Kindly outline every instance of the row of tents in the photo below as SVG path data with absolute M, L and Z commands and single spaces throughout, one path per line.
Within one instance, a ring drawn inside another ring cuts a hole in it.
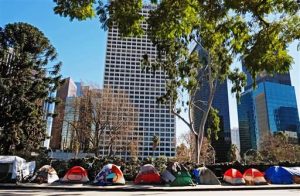
M 177 162 L 167 165 L 165 170 L 161 173 L 151 164 L 147 164 L 141 167 L 139 172 L 134 181 L 135 184 L 170 184 L 170 186 L 188 186 L 197 184 L 214 185 L 221 185 L 220 181 L 212 171 L 205 167 L 202 167 L 195 169 L 191 172 L 185 167 Z M 26 163 L 22 158 L 10 156 L 0 156 L 0 165 L 10 163 L 10 167 L 6 168 L 7 173 L 11 172 L 11 178 L 16 180 L 17 176 L 24 176 L 24 173 L 28 174 L 32 174 L 30 181 L 38 183 L 51 183 L 55 182 L 70 183 L 85 183 L 90 182 L 87 171 L 84 168 L 77 166 L 70 168 L 61 180 L 59 178 L 54 168 L 49 165 L 42 166 L 33 176 L 34 169 L 31 164 Z M 229 169 L 224 173 L 223 180 L 225 182 L 234 185 L 241 185 L 245 184 L 250 185 L 261 185 L 270 183 L 273 184 L 291 184 L 295 183 L 300 184 L 300 167 L 289 167 L 272 166 L 263 173 L 256 169 L 252 168 L 246 170 L 243 174 L 239 171 L 233 168 Z M 96 176 L 92 184 L 101 186 L 114 185 L 125 185 L 125 179 L 120 167 L 113 164 L 106 164 Z M 1 172 L 1 166 L 0 168 L 0 174 Z
M 201 167 L 193 170 L 192 175 L 189 172 L 185 167 L 177 163 L 174 163 L 160 174 L 156 168 L 152 164 L 147 164 L 141 167 L 139 172 L 134 181 L 135 184 L 170 184 L 170 186 L 189 186 L 197 184 L 214 185 L 220 185 L 221 183 L 213 172 L 209 169 L 205 167 Z M 273 166 L 268 169 L 263 173 L 256 169 L 252 168 L 245 171 L 244 174 L 233 168 L 227 170 L 224 174 L 223 181 L 232 185 L 265 185 L 270 183 L 273 184 L 291 184 L 296 183 L 300 184 L 300 167 L 288 168 L 287 167 Z M 102 170 L 98 173 L 93 182 L 94 185 L 106 186 L 109 185 L 125 185 L 125 180 L 122 172 L 119 167 L 113 164 L 109 164 L 104 166 Z M 75 166 L 69 170 L 61 180 L 60 182 L 67 183 L 85 183 L 89 182 L 87 171 L 83 168 L 79 166 Z M 50 166 L 48 165 L 43 167 L 36 173 L 35 178 L 38 183 L 48 182 L 49 183 L 59 180 L 55 170 Z M 194 177 L 194 181 L 192 180 L 192 176 Z

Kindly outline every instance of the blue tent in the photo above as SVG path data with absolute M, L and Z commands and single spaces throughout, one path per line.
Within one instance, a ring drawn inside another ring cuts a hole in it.
M 296 167 L 290 168 L 278 166 L 272 166 L 265 171 L 265 176 L 267 180 L 268 181 L 273 184 L 292 184 L 294 183 L 293 178 L 293 176 L 300 176 L 300 167 Z

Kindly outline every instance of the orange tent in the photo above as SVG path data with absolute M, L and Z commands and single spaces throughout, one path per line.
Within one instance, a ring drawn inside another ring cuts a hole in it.
M 245 184 L 245 181 L 242 174 L 237 170 L 233 168 L 229 169 L 224 173 L 224 175 L 223 180 L 228 183 L 234 185 L 240 185 Z
M 251 169 L 246 170 L 243 175 L 243 177 L 245 180 L 247 185 L 260 185 L 267 184 L 267 183 L 264 177 L 264 176 L 265 175 L 258 170 L 253 168 L 249 168 Z
M 62 180 L 62 182 L 77 183 L 84 183 L 89 181 L 87 171 L 83 168 L 79 166 L 74 166 L 67 172 Z

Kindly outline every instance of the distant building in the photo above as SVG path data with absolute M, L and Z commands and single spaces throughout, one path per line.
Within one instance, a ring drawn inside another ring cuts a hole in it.
M 257 86 L 254 90 L 250 88 L 243 93 L 241 97 L 240 104 L 238 104 L 238 111 L 241 151 L 243 153 L 250 149 L 259 149 L 259 145 L 265 135 L 281 131 L 287 131 L 296 133 L 299 137 L 299 118 L 297 104 L 294 87 L 290 85 L 289 73 L 282 75 L 277 75 L 272 78 L 268 76 L 264 77 L 257 81 Z
M 229 100 L 227 79 L 222 83 L 218 83 L 215 94 L 213 100 L 212 107 L 219 111 L 220 125 L 220 131 L 218 135 L 218 141 L 212 135 L 211 142 L 216 152 L 216 162 L 223 162 L 227 161 L 227 155 L 231 145 L 231 128 L 230 123 Z M 201 78 L 199 78 L 199 82 L 203 83 L 199 90 L 195 93 L 195 100 L 208 101 L 209 92 L 208 85 L 206 81 L 201 81 L 200 82 Z M 198 130 L 200 125 L 200 120 L 203 113 L 199 108 L 203 108 L 204 105 L 199 101 L 197 102 L 198 106 L 193 108 L 193 119 L 195 126 L 196 130 Z M 204 51 L 200 46 L 196 46 L 194 50 L 198 51 L 203 56 Z
M 43 144 L 44 147 L 48 149 L 50 146 L 50 141 L 52 129 L 53 121 L 53 116 L 55 109 L 55 103 L 49 102 L 44 102 L 44 113 L 45 111 L 44 120 L 45 120 L 47 124 L 46 127 L 46 131 L 47 137 Z M 56 94 L 57 93 L 50 93 L 49 96 L 51 98 L 55 98 Z
M 108 87 L 112 89 L 124 91 L 128 94 L 139 115 L 138 124 L 134 131 L 135 137 L 139 142 L 138 147 L 138 154 L 141 159 L 151 156 L 157 157 L 160 156 L 175 157 L 176 140 L 175 117 L 170 111 L 170 109 L 167 105 L 157 104 L 156 99 L 167 91 L 165 82 L 166 74 L 162 71 L 157 71 L 155 75 L 152 73 L 148 73 L 141 68 L 141 64 L 142 56 L 147 53 L 149 55 L 149 59 L 154 61 L 157 54 L 157 49 L 146 35 L 139 37 L 121 38 L 118 28 L 114 26 L 108 30 L 104 83 L 104 87 Z M 149 5 L 144 7 L 141 11 L 142 15 L 147 18 L 151 9 L 155 8 Z M 153 148 L 152 139 L 154 135 L 158 136 L 160 140 L 158 145 L 154 150 Z M 131 156 L 130 154 L 127 152 L 119 155 L 126 158 Z M 148 25 L 144 22 L 141 26 L 146 30 Z
M 60 102 L 55 108 L 55 112 L 57 115 L 53 120 L 53 124 L 51 134 L 50 147 L 53 149 L 62 149 L 65 147 L 62 145 L 64 141 L 63 135 L 64 137 L 68 134 L 66 130 L 66 126 L 64 125 L 65 119 L 68 116 L 65 116 L 67 110 L 66 106 L 69 105 L 70 101 L 71 100 L 75 97 L 77 96 L 77 91 L 78 85 L 76 85 L 74 81 L 70 78 L 66 78 L 64 83 L 57 91 L 56 96 L 60 101 Z

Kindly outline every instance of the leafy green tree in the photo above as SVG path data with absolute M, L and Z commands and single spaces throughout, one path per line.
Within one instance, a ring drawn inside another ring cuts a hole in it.
M 204 136 L 206 123 L 218 82 L 223 82 L 228 76 L 234 80 L 234 90 L 239 98 L 245 76 L 237 71 L 230 72 L 230 66 L 235 58 L 243 59 L 243 63 L 254 79 L 259 72 L 265 71 L 270 74 L 287 72 L 294 60 L 288 53 L 288 45 L 295 40 L 300 40 L 299 24 L 300 26 L 299 6 L 296 0 L 241 0 L 237 1 L 227 0 L 172 0 L 150 1 L 157 4 L 156 9 L 152 10 L 148 19 L 139 16 L 143 0 L 115 0 L 105 4 L 101 1 L 97 8 L 97 13 L 104 28 L 117 25 L 123 36 L 134 35 L 140 35 L 143 29 L 140 24 L 140 20 L 146 20 L 149 26 L 145 32 L 157 48 L 159 55 L 150 63 L 151 56 L 144 54 L 143 65 L 154 72 L 159 69 L 163 70 L 167 75 L 167 93 L 158 100 L 171 106 L 172 112 L 180 118 L 189 128 L 196 138 L 197 163 L 200 161 L 200 153 Z M 199 129 L 195 129 L 190 110 L 195 107 L 198 101 L 203 102 L 202 113 Z M 208 87 L 208 100 L 195 100 L 195 93 L 202 89 L 204 82 Z M 67 9 L 61 12 L 65 16 L 81 19 L 76 15 L 72 14 L 71 9 Z M 202 52 L 190 52 L 191 43 L 196 43 Z M 183 107 L 188 113 L 188 119 L 183 118 L 181 112 Z M 182 94 L 184 93 L 188 96 L 188 101 Z
M 40 30 L 30 24 L 24 23 L 14 23 L 12 24 L 7 24 L 4 28 L 0 27 L 0 117 L 0 154 L 5 154 L 26 153 L 38 148 L 46 136 L 46 115 L 43 106 L 45 102 L 53 102 L 56 100 L 48 97 L 49 93 L 54 92 L 59 84 L 61 78 L 59 74 L 61 63 L 55 63 L 57 54 L 55 49 L 50 42 Z

